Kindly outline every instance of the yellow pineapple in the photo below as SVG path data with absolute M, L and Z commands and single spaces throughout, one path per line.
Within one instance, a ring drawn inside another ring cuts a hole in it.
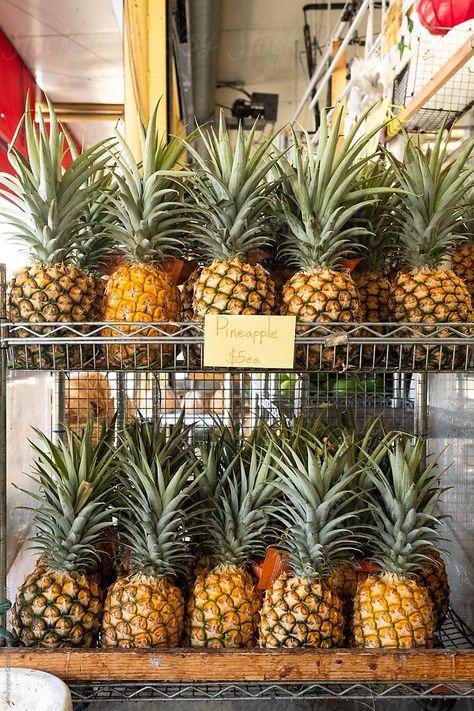
M 270 202 L 276 183 L 265 179 L 276 159 L 265 158 L 274 137 L 267 138 L 257 146 L 255 139 L 256 125 L 245 135 L 243 128 L 239 125 L 235 147 L 232 147 L 223 116 L 221 112 L 218 135 L 211 129 L 207 132 L 199 128 L 199 134 L 208 154 L 205 159 L 190 143 L 184 142 L 198 165 L 185 186 L 189 194 L 187 209 L 189 221 L 187 228 L 194 236 L 196 252 L 207 262 L 194 284 L 194 318 L 201 321 L 206 314 L 272 314 L 275 301 L 274 283 L 262 265 L 249 263 L 248 253 L 274 237 L 270 232 L 275 209 Z
M 423 583 L 422 568 L 433 559 L 434 545 L 439 541 L 438 524 L 434 512 L 442 491 L 438 484 L 442 472 L 435 473 L 435 460 L 425 468 L 419 466 L 424 445 L 421 439 L 412 444 L 398 439 L 387 448 L 389 467 L 386 474 L 375 462 L 367 473 L 378 495 L 372 499 L 372 509 L 378 532 L 368 535 L 372 549 L 371 558 L 381 571 L 359 582 L 354 600 L 353 634 L 355 646 L 369 648 L 401 648 L 432 647 L 435 625 L 434 609 L 428 590 Z
M 102 157 L 106 150 L 103 142 L 78 155 L 71 138 L 64 128 L 59 126 L 53 107 L 49 104 L 49 131 L 42 114 L 38 112 L 39 132 L 35 129 L 28 104 L 8 152 L 9 161 L 16 172 L 15 176 L 4 174 L 0 177 L 0 194 L 9 199 L 2 202 L 0 213 L 11 227 L 10 237 L 23 246 L 30 256 L 30 263 L 16 272 L 9 284 L 7 298 L 9 319 L 15 323 L 44 324 L 35 327 L 35 333 L 47 335 L 55 327 L 46 325 L 54 322 L 80 324 L 92 319 L 96 295 L 94 279 L 80 266 L 79 249 L 82 239 L 83 219 L 89 204 L 97 190 L 96 174 L 107 160 Z M 68 349 L 62 346 L 49 347 L 29 346 L 27 355 L 20 348 L 16 354 L 18 365 L 34 368 L 73 368 L 85 365 L 85 352 L 71 345 Z M 26 135 L 27 158 L 15 147 L 16 137 L 23 127 Z M 73 160 L 66 169 L 61 166 L 66 147 L 70 150 Z M 58 331 L 56 326 L 54 335 L 72 335 L 68 330 Z M 31 334 L 26 330 L 18 330 L 15 335 L 27 337 Z
M 453 251 L 451 256 L 452 270 L 465 284 L 471 297 L 471 301 L 474 297 L 474 243 L 468 241 L 464 241 L 459 243 Z
M 450 589 L 444 561 L 438 550 L 434 549 L 430 552 L 429 559 L 423 565 L 418 574 L 418 579 L 424 584 L 427 589 L 433 604 L 436 630 L 440 628 L 445 618 L 449 608 L 449 601 Z
M 391 286 L 389 301 L 391 317 L 394 321 L 421 325 L 414 331 L 428 335 L 436 330 L 420 324 L 459 323 L 470 321 L 472 310 L 471 298 L 464 282 L 445 264 L 462 225 L 466 189 L 472 181 L 473 169 L 466 166 L 474 145 L 472 141 L 456 160 L 446 163 L 447 142 L 443 142 L 443 130 L 440 129 L 431 151 L 426 152 L 406 136 L 403 164 L 388 155 L 398 182 L 405 192 L 401 193 L 393 219 L 397 232 L 400 254 L 405 268 L 397 274 Z M 463 362 L 465 355 L 461 346 L 456 351 L 446 346 L 442 349 L 437 346 L 420 346 L 412 353 L 405 350 L 410 361 L 434 368 L 446 365 L 450 367 L 458 361 Z M 450 331 L 438 328 L 436 335 L 440 337 L 449 337 Z
M 115 134 L 122 154 L 115 157 L 118 170 L 116 177 L 118 188 L 110 198 L 110 213 L 116 222 L 107 229 L 119 245 L 126 261 L 111 274 L 106 289 L 103 320 L 107 322 L 131 322 L 136 327 L 117 327 L 125 334 L 136 331 L 137 324 L 162 323 L 164 332 L 173 332 L 173 327 L 165 324 L 179 320 L 180 294 L 173 278 L 163 267 L 164 257 L 173 255 L 180 247 L 178 236 L 182 219 L 182 207 L 179 202 L 179 194 L 170 176 L 180 174 L 174 169 L 184 150 L 183 144 L 175 138 L 166 143 L 165 137 L 158 138 L 156 123 L 157 107 L 154 107 L 147 130 L 142 127 L 141 136 L 143 161 L 138 164 L 120 133 L 116 130 Z M 107 358 L 115 365 L 121 367 L 162 367 L 173 352 L 173 345 L 152 344 L 148 346 L 122 345 L 107 345 Z M 154 328 L 140 330 L 140 338 L 160 335 Z M 105 329 L 104 335 L 113 337 L 118 334 L 114 329 Z
M 207 537 L 202 542 L 201 551 L 211 556 L 212 565 L 203 569 L 197 576 L 188 601 L 188 639 L 192 647 L 251 647 L 255 645 L 259 607 L 261 603 L 261 596 L 249 571 L 251 559 L 262 555 L 265 545 L 264 540 L 272 501 L 278 493 L 272 482 L 271 449 L 265 453 L 253 442 L 247 450 L 244 444 L 217 480 L 215 475 L 220 471 L 219 460 L 215 459 L 216 450 L 212 449 L 204 464 L 206 485 L 214 494 L 210 511 L 204 513 L 202 529 Z M 221 454 L 233 450 L 232 439 L 228 443 L 231 449 L 227 450 L 223 440 Z
M 154 425 L 139 422 L 123 436 L 123 444 L 120 454 L 121 467 L 119 477 L 122 486 L 120 492 L 123 504 L 119 514 L 119 524 L 123 531 L 124 544 L 122 569 L 127 572 L 120 576 L 108 590 L 104 605 L 101 640 L 103 647 L 140 648 L 175 647 L 179 645 L 182 637 L 184 621 L 184 596 L 176 578 L 186 574 L 188 555 L 188 527 L 193 518 L 191 496 L 197 481 L 193 476 L 196 466 L 185 445 L 190 428 L 183 428 L 183 416 L 173 428 L 168 439 L 165 426 L 159 421 Z
M 312 647 L 329 648 L 342 646 L 344 634 L 343 600 L 336 588 L 332 571 L 347 556 L 358 552 L 357 538 L 348 526 L 354 514 L 348 505 L 353 497 L 353 487 L 356 474 L 355 468 L 340 467 L 347 457 L 347 445 L 343 442 L 334 451 L 326 446 L 314 448 L 308 446 L 299 453 L 285 442 L 282 449 L 273 459 L 279 478 L 278 486 L 286 496 L 278 516 L 287 527 L 281 547 L 288 555 L 290 570 L 279 575 L 266 591 L 260 615 L 259 644 L 263 647 Z
M 299 270 L 283 287 L 281 315 L 295 315 L 302 334 L 308 331 L 307 325 L 321 322 L 331 324 L 357 322 L 360 318 L 360 299 L 356 284 L 352 276 L 342 269 L 342 260 L 353 255 L 357 248 L 354 238 L 367 229 L 352 226 L 348 223 L 362 209 L 376 200 L 370 192 L 359 190 L 355 183 L 354 175 L 366 162 L 359 156 L 373 135 L 370 133 L 355 141 L 359 123 L 338 148 L 338 141 L 341 128 L 342 112 L 330 129 L 324 112 L 321 121 L 319 145 L 316 152 L 308 135 L 304 148 L 293 132 L 293 155 L 279 159 L 279 170 L 285 186 L 281 202 L 290 231 L 280 252 Z M 306 355 L 311 366 L 338 367 L 346 366 L 344 354 L 339 358 L 335 349 L 310 346 L 307 351 L 303 348 L 297 351 L 297 359 L 307 366 Z M 324 332 L 312 331 L 314 336 Z
M 32 445 L 37 457 L 34 477 L 39 483 L 41 493 L 32 495 L 41 504 L 35 513 L 36 533 L 33 538 L 36 548 L 42 552 L 36 567 L 19 588 L 13 611 L 13 629 L 21 645 L 57 648 L 65 646 L 91 647 L 95 641 L 100 625 L 102 606 L 102 592 L 99 587 L 96 572 L 100 554 L 100 545 L 104 531 L 111 527 L 113 511 L 111 506 L 117 464 L 109 452 L 114 432 L 105 429 L 96 447 L 92 443 L 92 423 L 88 423 L 82 438 L 66 428 L 67 443 L 54 443 L 37 430 L 40 445 Z

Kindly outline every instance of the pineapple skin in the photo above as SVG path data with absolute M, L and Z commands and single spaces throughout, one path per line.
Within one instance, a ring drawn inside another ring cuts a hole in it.
M 50 648 L 69 647 L 91 647 L 94 643 L 99 630 L 102 610 L 102 594 L 95 577 L 72 572 L 68 573 L 47 569 L 39 564 L 34 572 L 26 577 L 18 592 L 12 612 L 12 625 L 19 642 L 26 647 L 37 646 Z
M 360 301 L 356 285 L 352 277 L 348 274 L 331 269 L 319 269 L 312 272 L 295 274 L 283 287 L 281 312 L 282 315 L 296 315 L 298 321 L 306 323 L 322 322 L 326 323 L 339 322 L 350 322 L 357 321 L 359 317 Z
M 173 583 L 160 578 L 155 578 L 142 574 L 137 574 L 127 578 L 121 577 L 108 589 L 104 607 L 101 642 L 102 647 L 139 648 L 177 647 L 181 640 L 184 622 L 184 597 L 179 587 Z
M 472 305 L 470 296 L 464 283 L 452 270 L 430 269 L 416 269 L 399 273 L 390 287 L 389 306 L 392 321 L 419 324 L 433 324 L 447 322 L 461 323 L 470 321 L 472 317 Z M 443 366 L 462 366 L 466 356 L 465 348 L 461 346 L 454 350 L 446 346 L 441 349 L 436 346 L 426 348 L 421 346 L 416 348 L 413 357 L 409 357 L 410 362 L 418 363 L 435 370 Z M 449 338 L 450 332 L 446 330 L 440 332 L 438 336 Z
M 178 288 L 169 274 L 156 265 L 145 263 L 136 263 L 119 267 L 110 278 L 106 288 L 104 308 L 104 321 L 109 322 L 116 321 L 142 323 L 178 321 L 180 309 L 180 296 Z M 147 348 L 109 345 L 108 352 L 111 362 L 117 366 L 123 363 L 126 367 L 141 366 L 157 363 L 161 365 L 161 355 L 170 356 L 173 352 L 173 345 L 151 345 Z M 144 337 L 157 335 L 154 330 L 145 330 L 140 335 Z M 113 332 L 105 328 L 104 335 L 113 336 Z M 128 333 L 128 327 L 123 326 L 124 333 Z M 172 332 L 172 326 L 167 331 Z
M 349 274 L 330 269 L 319 269 L 312 272 L 295 274 L 283 287 L 281 309 L 281 315 L 295 315 L 297 320 L 301 324 L 310 324 L 318 322 L 327 323 L 338 323 L 357 322 L 359 318 L 360 300 L 355 282 Z M 340 368 L 345 366 L 346 349 L 324 348 L 316 346 L 297 347 L 295 351 L 296 362 L 306 367 L 307 356 L 311 367 L 319 367 Z M 304 326 L 297 327 L 297 332 L 305 334 Z
M 463 280 L 467 288 L 472 300 L 474 297 L 474 244 L 469 242 L 464 242 L 457 247 L 453 252 L 451 256 L 452 270 L 457 276 Z
M 195 647 L 226 648 L 247 648 L 255 645 L 257 631 L 258 613 L 261 602 L 260 592 L 256 588 L 251 576 L 245 569 L 234 566 L 221 565 L 197 576 L 188 604 L 188 631 L 190 646 Z
M 194 286 L 201 273 L 201 267 L 197 267 L 182 285 L 180 289 L 181 299 L 180 322 L 188 322 L 193 321 L 194 317 L 193 301 L 194 299 Z M 186 361 L 193 367 L 200 367 L 202 359 L 202 348 L 198 345 L 188 345 L 182 347 L 181 351 Z M 191 331 L 190 335 L 194 335 L 195 331 Z
M 391 287 L 389 299 L 389 306 L 393 321 L 399 322 L 422 323 L 465 322 L 469 320 L 472 308 L 470 295 L 464 283 L 452 270 L 430 269 L 415 269 L 407 272 L 399 272 Z
M 313 581 L 288 573 L 282 573 L 266 592 L 263 603 L 259 628 L 259 647 L 301 647 L 330 648 L 343 646 L 344 634 L 343 602 L 336 591 L 331 579 Z
M 387 573 L 380 576 L 370 576 L 360 582 L 354 599 L 353 642 L 355 647 L 366 648 L 429 648 L 433 647 L 434 626 L 433 606 L 427 590 L 419 581 L 400 577 Z
M 194 318 L 200 320 L 207 314 L 251 315 L 258 314 L 269 315 L 273 313 L 275 302 L 275 289 L 272 279 L 261 265 L 251 265 L 238 258 L 234 258 L 226 261 L 215 260 L 207 267 L 203 268 L 194 285 Z
M 36 262 L 31 265 L 18 270 L 14 275 L 8 286 L 7 298 L 9 319 L 16 323 L 69 322 L 80 323 L 92 320 L 94 303 L 96 295 L 95 279 L 73 265 L 61 263 L 52 265 Z M 55 346 L 54 361 L 49 348 L 29 347 L 27 356 L 19 350 L 18 357 L 19 365 L 23 367 L 47 369 L 53 367 L 61 369 L 81 367 L 83 360 L 79 347 L 70 346 L 66 353 L 66 348 Z M 40 327 L 40 334 L 49 333 L 48 326 Z M 18 334 L 28 338 L 29 333 L 20 331 Z
M 386 322 L 389 320 L 389 311 L 388 307 L 390 283 L 386 277 L 377 272 L 369 271 L 371 272 L 353 272 L 353 278 L 357 288 L 360 300 L 360 321 L 369 323 Z
M 450 589 L 444 561 L 442 557 L 438 551 L 434 549 L 430 555 L 432 561 L 424 564 L 418 575 L 418 579 L 427 589 L 433 604 L 433 609 L 436 629 L 440 628 L 448 612 L 449 604 Z

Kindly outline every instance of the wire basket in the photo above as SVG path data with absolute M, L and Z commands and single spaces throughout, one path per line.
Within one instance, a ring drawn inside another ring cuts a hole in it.
M 393 106 L 407 106 L 414 97 L 433 77 L 437 72 L 472 34 L 472 28 L 452 31 L 444 37 L 433 38 L 428 32 L 421 30 L 419 35 L 412 37 L 412 46 L 410 62 L 395 78 L 392 99 Z M 466 63 L 410 120 L 406 126 L 408 131 L 429 132 L 436 131 L 447 118 L 449 126 L 474 105 L 474 58 Z

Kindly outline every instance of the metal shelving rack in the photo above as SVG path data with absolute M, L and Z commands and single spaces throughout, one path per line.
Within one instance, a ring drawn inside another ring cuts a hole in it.
M 290 385 L 282 387 L 282 374 L 255 371 L 250 373 L 207 371 L 202 367 L 203 330 L 199 324 L 156 324 L 114 325 L 110 336 L 110 324 L 7 324 L 5 309 L 5 280 L 0 284 L 0 365 L 0 600 L 6 599 L 6 383 L 8 371 L 49 371 L 54 382 L 52 430 L 64 421 L 70 384 L 81 373 L 101 373 L 110 386 L 110 399 L 119 410 L 119 423 L 136 414 L 152 418 L 162 411 L 171 422 L 180 408 L 177 386 L 180 376 L 187 387 L 198 382 L 218 388 L 233 417 L 251 425 L 254 406 L 260 415 L 270 418 L 281 410 L 323 413 L 329 418 L 333 407 L 353 405 L 361 420 L 383 411 L 390 425 L 411 427 L 415 433 L 427 435 L 427 379 L 440 373 L 473 373 L 474 324 L 423 326 L 403 324 L 330 326 L 319 324 L 297 333 L 297 361 Z M 433 650 L 227 650 L 48 650 L 5 647 L 0 650 L 2 666 L 35 668 L 49 671 L 70 683 L 76 701 L 211 699 L 342 699 L 346 701 L 413 698 L 447 704 L 451 699 L 474 698 L 474 634 L 452 609 Z M 127 346 L 129 368 L 111 358 L 111 347 Z M 201 405 L 191 414 L 206 427 L 212 420 Z M 134 396 L 140 401 L 130 415 L 127 403 Z M 169 403 L 169 392 L 174 393 L 175 403 Z M 142 335 L 145 328 L 154 335 Z

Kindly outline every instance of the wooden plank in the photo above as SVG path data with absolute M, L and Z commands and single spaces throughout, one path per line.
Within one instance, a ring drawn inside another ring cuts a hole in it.
M 394 120 L 390 135 L 386 137 L 388 141 L 395 136 L 400 129 L 400 124 L 406 123 L 422 109 L 425 105 L 463 66 L 470 59 L 474 56 L 474 32 L 471 36 L 436 73 L 428 83 L 418 92 L 397 117 L 399 121 Z
M 67 681 L 79 680 L 178 681 L 265 681 L 289 680 L 302 681 L 320 680 L 349 681 L 474 681 L 474 650 L 385 651 L 373 650 L 257 650 L 191 650 L 187 649 L 169 650 L 67 650 L 57 651 L 36 649 L 2 648 L 0 652 L 1 667 L 30 668 L 49 672 Z

